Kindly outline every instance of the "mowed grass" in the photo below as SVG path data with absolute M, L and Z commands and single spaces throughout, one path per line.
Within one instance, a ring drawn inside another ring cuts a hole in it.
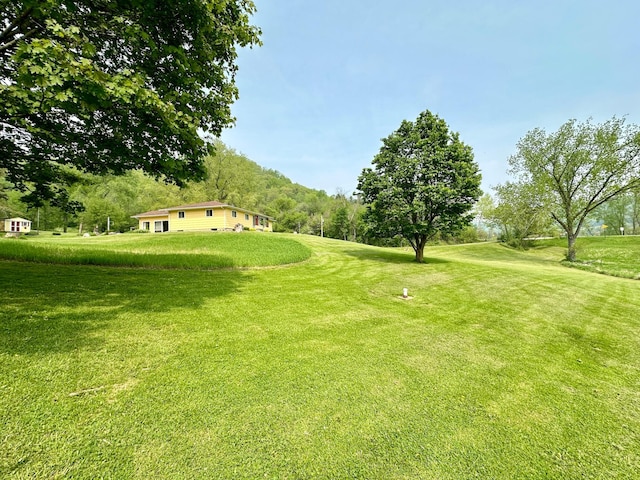
M 272 269 L 164 270 L 0 262 L 2 305 L 0 324 L 0 478 L 161 478 L 165 479 L 222 478 L 510 479 L 635 478 L 640 467 L 640 282 L 564 268 L 557 261 L 488 244 L 428 248 L 425 265 L 414 264 L 412 253 L 316 238 L 273 235 L 277 239 L 303 242 L 313 253 L 308 262 Z M 401 299 L 402 288 L 408 288 L 410 299 Z
M 0 240 L 0 259 L 63 264 L 122 266 L 131 267 L 197 269 L 211 269 L 235 267 L 248 267 L 280 265 L 299 262 L 307 259 L 311 254 L 311 249 L 292 239 L 278 238 L 273 235 L 255 232 L 230 233 L 226 232 L 193 234 L 129 234 L 94 237 L 64 236 L 59 237 L 44 235 Z
M 640 236 L 603 236 L 601 237 L 580 237 L 577 241 L 577 262 L 564 262 L 564 265 L 588 271 L 626 278 L 640 280 Z M 559 259 L 566 255 L 566 239 L 536 240 L 534 251 L 549 253 Z

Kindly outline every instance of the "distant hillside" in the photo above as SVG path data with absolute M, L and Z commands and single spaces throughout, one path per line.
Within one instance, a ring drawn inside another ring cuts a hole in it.
M 265 213 L 276 219 L 276 229 L 280 231 L 295 231 L 339 238 L 356 240 L 359 234 L 358 224 L 362 208 L 353 198 L 339 194 L 330 197 L 325 191 L 312 189 L 293 182 L 279 171 L 265 168 L 217 140 L 215 154 L 205 160 L 207 175 L 202 182 L 191 182 L 182 188 L 149 177 L 135 170 L 122 176 L 93 176 L 70 171 L 68 185 L 60 185 L 61 197 L 55 201 L 47 202 L 38 209 L 30 208 L 20 201 L 21 194 L 10 189 L 6 182 L 0 183 L 0 211 L 10 211 L 30 219 L 36 224 L 39 216 L 40 229 L 46 230 L 82 227 L 84 231 L 97 229 L 106 232 L 108 220 L 111 230 L 126 231 L 138 225 L 131 215 L 168 206 L 214 200 Z

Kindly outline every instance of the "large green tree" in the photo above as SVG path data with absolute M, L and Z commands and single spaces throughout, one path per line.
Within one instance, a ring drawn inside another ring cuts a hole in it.
M 259 30 L 248 22 L 255 5 L 249 0 L 0 0 L 0 168 L 6 169 L 7 179 L 20 189 L 31 189 L 34 202 L 53 197 L 61 165 L 73 166 L 85 172 L 120 174 L 133 168 L 179 183 L 203 176 L 203 159 L 210 149 L 202 137 L 203 132 L 216 136 L 234 121 L 229 108 L 238 95 L 235 83 L 237 47 L 259 44 Z
M 550 208 L 551 216 L 566 233 L 568 241 L 567 259 L 574 262 L 576 258 L 575 242 L 589 214 L 609 200 L 640 185 L 640 128 L 635 125 L 626 125 L 624 119 L 615 117 L 601 124 L 593 124 L 590 120 L 580 123 L 574 120 L 568 121 L 555 132 L 549 134 L 540 128 L 530 131 L 518 142 L 516 154 L 509 159 L 512 174 L 516 176 L 519 183 L 532 185 L 536 189 L 551 196 Z
M 480 187 L 481 176 L 471 148 L 460 141 L 458 133 L 450 131 L 446 122 L 427 110 L 421 113 L 414 122 L 404 120 L 398 129 L 382 141 L 383 145 L 373 161 L 373 168 L 365 168 L 359 178 L 358 188 L 367 207 L 364 219 L 368 226 L 368 234 L 380 238 L 390 238 L 400 236 L 408 241 L 413 248 L 418 262 L 423 262 L 425 243 L 438 233 L 448 235 L 457 233 L 471 222 L 470 210 L 481 194 Z

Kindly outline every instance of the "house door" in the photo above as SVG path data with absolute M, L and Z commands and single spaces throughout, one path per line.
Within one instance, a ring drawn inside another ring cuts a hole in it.
M 162 224 L 162 231 L 165 232 L 169 231 L 169 221 L 163 221 Z
M 254 217 L 254 226 L 258 226 L 259 224 L 259 218 L 256 214 Z

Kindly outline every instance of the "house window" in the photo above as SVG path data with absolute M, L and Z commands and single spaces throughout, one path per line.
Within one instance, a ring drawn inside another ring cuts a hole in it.
M 247 214 L 245 214 L 245 220 L 249 220 L 249 215 Z
M 232 211 L 232 217 L 235 218 L 237 217 L 237 211 Z
M 161 221 L 155 221 L 154 224 L 154 231 L 157 232 L 163 232 L 163 222 Z
M 179 211 L 178 214 L 178 218 L 182 219 L 185 218 L 185 212 L 183 211 Z
M 143 222 L 143 230 L 149 230 L 150 228 L 150 222 Z
M 213 210 L 211 209 L 207 209 L 205 212 L 206 217 L 213 217 Z

